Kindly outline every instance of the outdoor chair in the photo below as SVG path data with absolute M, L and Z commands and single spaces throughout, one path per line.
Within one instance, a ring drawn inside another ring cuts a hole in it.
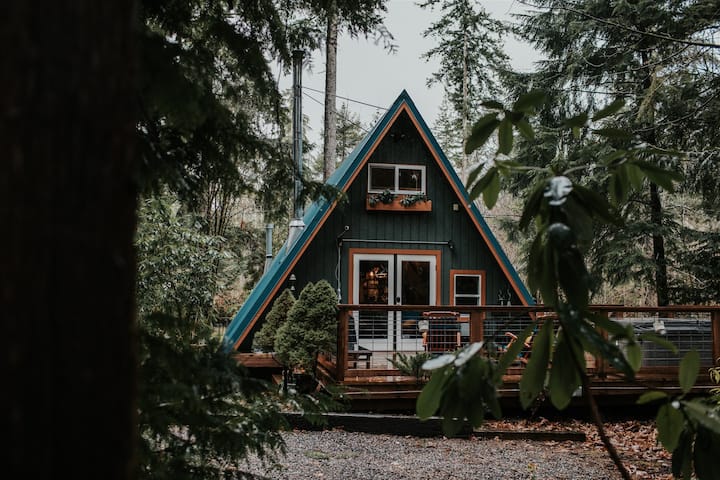
M 455 351 L 461 347 L 461 332 L 460 325 L 458 321 L 459 313 L 451 311 L 440 311 L 436 312 L 423 312 L 423 320 L 427 321 L 427 330 L 422 332 L 423 344 L 426 352 L 442 352 Z
M 357 369 L 358 365 L 362 365 L 364 363 L 366 369 L 370 369 L 373 352 L 365 347 L 359 345 L 356 331 L 354 327 L 353 318 L 350 316 L 348 335 L 348 350 L 347 354 L 348 362 L 348 368 Z
M 520 352 L 514 362 L 518 362 L 523 365 L 526 365 L 528 362 L 530 354 L 532 347 L 533 333 L 524 340 L 524 348 Z M 503 346 L 500 349 L 502 353 L 505 353 L 518 339 L 517 335 L 516 335 L 511 332 L 505 332 L 504 336 L 509 338 L 508 342 Z

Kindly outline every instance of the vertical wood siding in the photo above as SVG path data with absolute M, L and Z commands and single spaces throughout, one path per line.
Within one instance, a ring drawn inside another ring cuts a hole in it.
M 336 288 L 337 236 L 343 232 L 346 225 L 351 227 L 344 235 L 344 239 L 382 240 L 426 242 L 453 242 L 454 248 L 444 245 L 404 245 L 393 243 L 375 243 L 345 242 L 342 246 L 342 260 L 340 266 L 340 277 L 343 303 L 349 301 L 347 288 L 348 280 L 348 248 L 420 249 L 437 249 L 442 251 L 441 276 L 439 280 L 442 286 L 442 304 L 449 304 L 449 273 L 451 269 L 485 270 L 486 274 L 485 283 L 485 296 L 488 304 L 497 304 L 498 291 L 509 289 L 509 283 L 464 208 L 453 212 L 452 204 L 461 202 L 454 192 L 406 113 L 402 113 L 348 190 L 348 203 L 337 206 L 293 270 L 298 280 L 296 285 L 299 292 L 306 283 L 326 279 Z M 426 166 L 426 184 L 428 197 L 433 203 L 431 212 L 368 212 L 365 207 L 368 180 L 367 163 L 417 164 Z M 513 294 L 512 303 L 519 304 L 520 300 Z

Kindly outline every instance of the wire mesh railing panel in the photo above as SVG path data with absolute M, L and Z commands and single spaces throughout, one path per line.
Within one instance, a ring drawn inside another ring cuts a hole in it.
M 643 355 L 641 367 L 679 366 L 680 359 L 689 351 L 695 350 L 699 353 L 701 365 L 706 366 L 713 366 L 713 346 L 711 318 L 709 314 L 701 313 L 699 314 L 678 314 L 673 317 L 633 315 L 626 314 L 621 318 L 614 319 L 623 324 L 631 324 L 635 333 L 639 338 L 643 333 L 651 333 L 674 344 L 677 349 L 677 355 L 668 349 L 649 340 L 640 338 L 639 342 L 641 346 Z M 624 345 L 620 343 L 621 350 Z
M 405 360 L 415 357 L 416 364 L 421 358 L 458 350 L 481 335 L 490 356 L 498 357 L 514 342 L 523 342 L 515 367 L 521 367 L 529 361 L 536 328 L 522 338 L 524 330 L 538 317 L 547 317 L 548 313 L 520 311 L 515 312 L 463 310 L 463 306 L 458 306 L 458 312 L 444 311 L 381 310 L 374 308 L 363 311 L 361 305 L 359 310 L 349 310 L 347 345 L 347 369 L 384 370 L 380 375 L 392 375 L 398 368 L 398 359 Z M 713 313 L 697 311 L 675 313 L 671 311 L 655 315 L 646 308 L 644 312 L 611 313 L 609 317 L 623 324 L 632 326 L 640 344 L 643 356 L 641 367 L 677 367 L 682 357 L 691 350 L 698 350 L 703 368 L 713 365 Z M 674 344 L 678 350 L 677 354 L 643 337 L 643 333 L 652 333 Z M 605 372 L 608 367 L 607 362 L 598 363 L 593 355 L 585 354 L 587 371 Z M 555 322 L 556 333 L 561 323 Z M 627 347 L 621 343 L 617 344 L 622 349 Z
M 532 321 L 529 315 L 525 314 L 509 314 L 499 313 L 495 314 L 489 313 L 484 321 L 483 328 L 483 340 L 490 355 L 499 355 L 505 351 L 511 343 L 517 340 L 523 331 Z M 528 358 L 531 344 L 531 339 L 524 339 L 525 344 L 518 358 Z

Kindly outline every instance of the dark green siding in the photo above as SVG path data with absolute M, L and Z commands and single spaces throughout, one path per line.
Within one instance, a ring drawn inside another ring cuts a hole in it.
M 461 202 L 406 113 L 402 113 L 370 158 L 368 163 L 417 164 L 426 166 L 426 192 L 432 203 L 432 212 L 410 212 L 365 211 L 368 178 L 367 165 L 361 170 L 348 190 L 348 204 L 340 205 L 331 214 L 293 270 L 298 280 L 298 292 L 308 282 L 325 278 L 336 288 L 337 239 L 346 225 L 351 228 L 342 237 L 346 239 L 408 241 L 417 242 L 452 242 L 453 249 L 446 245 L 344 242 L 341 250 L 340 277 L 343 303 L 348 301 L 348 249 L 355 248 L 438 250 L 442 251 L 440 284 L 442 293 L 441 303 L 449 304 L 449 273 L 451 269 L 485 270 L 486 304 L 496 304 L 499 290 L 506 291 L 510 286 L 504 274 L 463 206 L 453 212 L 453 204 Z M 521 303 L 513 291 L 512 303 Z

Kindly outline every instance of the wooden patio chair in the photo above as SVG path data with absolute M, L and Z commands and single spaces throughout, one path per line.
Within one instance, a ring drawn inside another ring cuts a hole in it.
M 454 351 L 461 347 L 461 334 L 460 325 L 458 321 L 459 313 L 452 311 L 437 311 L 435 312 L 423 312 L 422 319 L 428 322 L 428 327 L 426 331 L 422 332 L 422 340 L 425 351 L 435 353 Z
M 355 330 L 353 322 L 351 320 L 348 332 L 348 349 L 347 353 L 348 363 L 348 368 L 357 369 L 359 364 L 360 365 L 364 364 L 366 369 L 370 369 L 371 365 L 373 352 L 363 346 L 359 345 L 357 332 Z M 354 319 L 351 315 L 350 320 Z
M 534 336 L 534 332 L 524 340 L 524 348 L 520 352 L 514 362 L 518 362 L 523 365 L 526 365 L 528 362 L 530 354 L 532 347 L 532 341 Z M 507 343 L 499 349 L 504 353 L 518 340 L 518 336 L 508 331 L 503 334 L 509 339 Z

